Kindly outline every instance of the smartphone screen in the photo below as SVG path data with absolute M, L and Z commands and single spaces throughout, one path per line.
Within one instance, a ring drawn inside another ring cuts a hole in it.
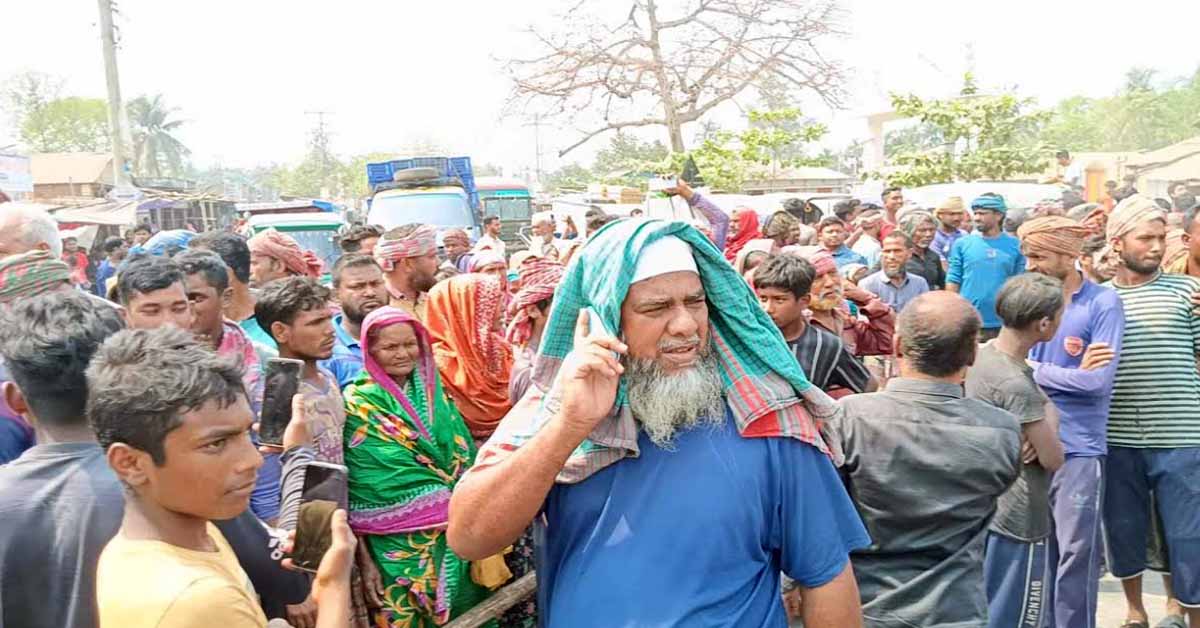
M 675 182 L 670 178 L 660 176 L 649 179 L 648 187 L 649 191 L 654 192 L 661 191 L 673 187 Z
M 298 568 L 315 572 L 332 541 L 331 521 L 334 510 L 347 508 L 348 494 L 348 484 L 347 467 L 340 465 L 317 462 L 311 462 L 305 466 L 305 477 L 297 521 L 292 556 L 293 563 Z
M 281 358 L 272 358 L 267 361 L 261 414 L 259 422 L 259 441 L 271 445 L 283 445 L 283 436 L 292 414 L 292 398 L 298 393 L 300 375 L 303 365 L 303 361 Z

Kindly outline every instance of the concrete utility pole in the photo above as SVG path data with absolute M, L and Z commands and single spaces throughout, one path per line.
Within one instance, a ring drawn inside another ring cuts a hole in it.
M 538 112 L 533 115 L 533 122 L 522 126 L 530 126 L 534 127 L 535 139 L 535 165 L 536 181 L 540 184 L 542 180 L 542 152 L 540 138 L 541 116 Z
M 118 189 L 128 186 L 130 182 L 126 174 L 125 166 L 126 162 L 123 127 L 124 119 L 123 113 L 124 109 L 120 89 L 112 14 L 112 0 L 98 0 L 103 51 L 105 65 L 109 110 L 110 139 L 112 147 L 114 187 Z

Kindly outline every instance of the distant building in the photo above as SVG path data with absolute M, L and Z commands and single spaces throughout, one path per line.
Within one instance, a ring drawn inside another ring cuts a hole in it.
M 1171 182 L 1196 180 L 1200 173 L 1200 135 L 1163 148 L 1134 155 L 1125 163 L 1128 171 L 1138 177 L 1135 186 L 1141 194 L 1152 197 L 1168 197 L 1168 190 Z
M 33 200 L 42 200 L 78 198 L 104 198 L 114 186 L 114 180 L 111 153 L 42 153 L 31 155 L 31 167 L 33 183 Z
M 794 193 L 803 194 L 826 193 L 843 193 L 848 191 L 855 182 L 853 177 L 828 168 L 818 167 L 794 167 L 780 170 L 766 178 L 745 182 L 742 187 L 743 193 L 753 195 L 773 193 Z

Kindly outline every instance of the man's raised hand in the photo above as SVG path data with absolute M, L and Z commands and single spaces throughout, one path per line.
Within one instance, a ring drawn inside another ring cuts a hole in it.
M 579 433 L 586 435 L 604 418 L 608 416 L 614 404 L 620 378 L 625 370 L 618 356 L 625 354 L 628 349 L 626 345 L 600 329 L 591 329 L 587 308 L 580 310 L 576 325 L 573 349 L 565 358 L 559 374 L 559 382 L 562 398 L 559 418 Z

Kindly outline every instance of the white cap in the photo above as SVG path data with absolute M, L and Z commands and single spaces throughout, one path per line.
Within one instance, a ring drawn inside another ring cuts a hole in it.
M 631 284 L 668 273 L 686 271 L 698 274 L 698 268 L 694 259 L 691 246 L 680 238 L 673 236 L 666 236 L 655 241 L 643 248 L 638 257 Z
M 536 225 L 542 222 L 554 222 L 553 214 L 548 211 L 534 213 L 531 217 L 531 224 Z

